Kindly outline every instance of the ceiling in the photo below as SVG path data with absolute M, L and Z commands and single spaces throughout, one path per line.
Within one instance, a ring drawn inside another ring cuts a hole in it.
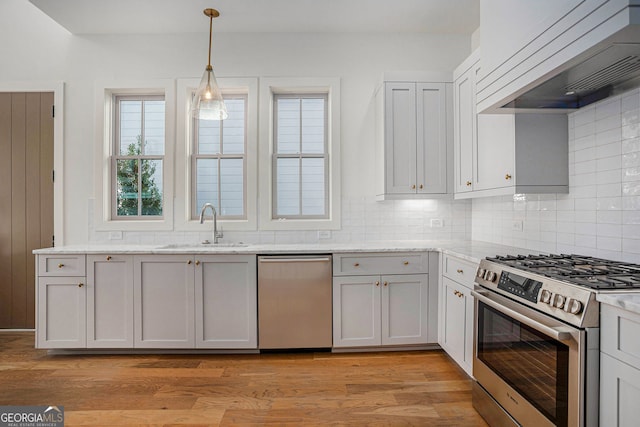
M 307 33 L 417 33 L 470 34 L 479 26 L 479 0 L 247 0 L 28 0 L 34 5 L 73 34 L 151 34 L 208 32 L 208 19 L 202 12 L 205 8 L 212 7 L 220 11 L 221 16 L 214 20 L 214 32 L 278 32 Z

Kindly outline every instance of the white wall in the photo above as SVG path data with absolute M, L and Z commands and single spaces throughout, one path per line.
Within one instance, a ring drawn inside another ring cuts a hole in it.
M 583 108 L 569 115 L 569 167 L 570 193 L 565 195 L 518 195 L 511 197 L 497 197 L 474 199 L 472 209 L 472 235 L 473 239 L 557 253 L 575 253 L 640 263 L 640 90 L 637 89 Z M 514 223 L 523 223 L 523 231 L 514 230 Z
M 373 203 L 375 170 L 374 166 L 374 118 L 373 95 L 384 71 L 450 71 L 469 54 L 469 37 L 414 34 L 254 34 L 214 33 L 213 64 L 218 76 L 253 77 L 279 76 L 340 77 L 342 82 L 342 177 L 343 229 L 334 238 L 342 240 L 357 238 L 462 238 L 469 236 L 469 202 L 426 202 L 409 204 L 401 202 Z M 99 80 L 119 80 L 199 77 L 206 63 L 207 34 L 112 36 L 73 36 L 25 0 L 1 0 L 0 6 L 0 49 L 0 81 L 57 80 L 65 82 L 64 197 L 65 244 L 76 244 L 106 240 L 106 235 L 93 230 L 90 219 L 93 190 L 93 158 L 96 145 L 94 126 L 94 81 Z M 142 242 L 187 239 L 193 237 L 182 233 L 124 233 L 125 242 Z M 245 233 L 242 237 L 259 239 L 308 241 L 316 239 L 314 233 L 288 235 L 284 231 L 281 238 L 272 233 Z M 427 224 L 432 216 L 444 219 L 445 229 L 430 229 Z

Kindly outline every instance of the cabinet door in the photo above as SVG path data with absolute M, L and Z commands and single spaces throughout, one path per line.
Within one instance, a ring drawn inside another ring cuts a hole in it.
M 476 129 L 475 84 L 475 66 L 465 73 L 454 82 L 454 156 L 455 192 L 460 193 L 473 190 L 473 152 L 475 148 L 476 134 Z
M 344 277 L 337 277 L 333 279 L 333 343 L 335 347 L 379 346 L 381 342 L 380 287 L 380 276 L 346 276 Z
M 382 321 L 381 342 L 384 345 L 421 344 L 428 342 L 428 275 L 423 273 L 418 275 L 402 275 L 382 276 L 381 321 Z
M 417 163 L 416 134 L 416 83 L 385 83 L 385 180 L 386 194 L 416 194 L 416 167 Z
M 479 114 L 478 118 L 477 143 L 477 156 L 475 164 L 476 176 L 473 186 L 474 190 L 483 190 L 515 186 L 515 117 L 511 114 L 499 114 L 487 115 Z
M 609 356 L 605 353 L 601 353 L 600 364 L 600 425 L 605 426 L 628 427 L 637 426 L 640 416 L 640 370 L 634 368 Z
M 445 194 L 447 190 L 447 116 L 446 87 L 445 83 L 417 83 L 416 88 L 417 144 L 417 177 L 416 181 L 418 193 L 439 194 Z
M 194 268 L 192 256 L 188 255 L 144 255 L 134 257 L 134 339 L 135 347 L 144 348 L 193 348 L 195 332 L 194 299 Z
M 37 307 L 37 348 L 86 348 L 86 304 L 85 277 L 39 277 L 38 282 Z
M 134 272 L 133 265 L 133 256 L 119 255 L 88 255 L 87 260 L 87 348 L 132 348 L 134 344 L 133 334 L 134 330 L 133 285 Z
M 197 348 L 257 348 L 257 294 L 256 261 L 255 255 L 220 255 L 218 256 L 196 256 L 195 279 L 196 304 L 195 308 L 196 322 L 196 338 L 195 343 Z
M 473 330 L 473 314 L 472 299 L 467 288 L 445 277 L 442 279 L 440 317 L 441 324 L 440 345 L 459 365 L 466 369 L 471 366 Z

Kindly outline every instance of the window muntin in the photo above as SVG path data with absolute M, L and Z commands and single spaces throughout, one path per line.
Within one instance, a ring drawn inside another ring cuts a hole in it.
M 112 161 L 112 219 L 163 219 L 163 171 L 165 148 L 165 100 L 163 95 L 133 95 L 121 96 L 115 95 L 114 100 L 114 137 Z
M 200 210 L 204 203 L 211 203 L 216 209 L 219 219 L 238 220 L 247 219 L 246 206 L 246 157 L 247 135 L 247 95 L 227 95 L 223 94 L 229 117 L 223 121 L 194 120 L 192 140 L 192 197 L 191 219 L 199 218 Z
M 328 140 L 327 136 L 328 124 L 327 118 L 328 106 L 328 94 L 274 94 L 274 112 L 273 187 L 273 219 L 324 219 L 329 217 Z

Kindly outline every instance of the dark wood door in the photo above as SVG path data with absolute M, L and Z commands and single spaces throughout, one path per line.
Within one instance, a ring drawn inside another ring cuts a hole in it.
M 53 93 L 0 93 L 0 328 L 35 328 L 35 257 L 31 253 L 33 249 L 52 246 L 53 240 Z

